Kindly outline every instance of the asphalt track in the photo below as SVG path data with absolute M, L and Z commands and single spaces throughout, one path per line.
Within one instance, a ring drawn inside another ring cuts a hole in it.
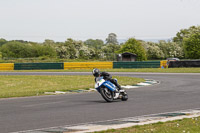
M 117 101 L 112 103 L 106 103 L 100 95 L 96 92 L 89 93 L 46 96 L 32 97 L 20 98 L 0 99 L 0 132 L 3 133 L 20 131 L 29 130 L 52 127 L 59 126 L 76 124 L 88 122 L 102 121 L 107 120 L 138 116 L 158 113 L 175 111 L 189 109 L 200 108 L 200 73 L 192 74 L 175 74 L 171 73 L 167 74 L 159 73 L 111 73 L 114 75 L 126 76 L 141 77 L 147 79 L 152 79 L 159 80 L 160 84 L 152 86 L 143 87 L 136 89 L 127 90 L 130 99 L 126 102 Z M 40 72 L 36 73 L 31 72 L 27 73 L 22 73 L 10 72 L 12 73 L 1 72 L 0 75 L 90 75 L 91 73 L 80 72 L 76 73 L 70 72 Z

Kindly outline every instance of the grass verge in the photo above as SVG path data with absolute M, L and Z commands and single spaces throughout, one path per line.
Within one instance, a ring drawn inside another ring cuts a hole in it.
M 180 120 L 171 121 L 163 123 L 164 122 L 157 122 L 159 123 L 145 125 L 139 126 L 135 126 L 127 128 L 119 129 L 113 129 L 105 131 L 95 132 L 96 133 L 200 133 L 200 117 L 196 117 L 198 118 L 187 118 Z
M 132 68 L 134 69 L 100 69 L 101 71 L 114 72 L 145 72 L 162 73 L 200 73 L 200 68 L 169 68 L 165 69 L 157 68 L 140 68 L 136 69 Z M 8 70 L 6 71 L 0 70 L 0 72 L 90 72 L 93 70 L 91 69 L 71 69 L 67 70 Z
M 44 95 L 44 92 L 65 91 L 83 89 L 95 88 L 94 87 L 94 77 L 92 76 L 34 76 L 18 76 L 10 76 L 3 75 L 1 76 L 0 77 L 0 98 L 19 97 L 29 96 Z M 119 84 L 124 85 L 132 85 L 145 80 L 140 78 L 126 77 L 121 77 L 115 76 L 112 78 L 117 78 L 119 82 Z

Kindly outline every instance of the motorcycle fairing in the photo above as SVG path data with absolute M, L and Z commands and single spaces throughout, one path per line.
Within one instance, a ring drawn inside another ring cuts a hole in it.
M 100 91 L 101 86 L 103 86 L 107 88 L 112 91 L 115 91 L 116 90 L 116 86 L 112 83 L 110 81 L 106 81 L 104 82 L 99 86 L 96 88 L 99 93 Z
M 116 86 L 112 83 L 109 81 L 105 81 L 103 84 L 105 87 L 112 91 L 115 91 L 116 90 Z

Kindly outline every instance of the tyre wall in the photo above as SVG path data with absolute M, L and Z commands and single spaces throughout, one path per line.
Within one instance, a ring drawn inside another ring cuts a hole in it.
M 169 65 L 168 67 L 171 68 L 185 67 L 200 67 L 200 61 L 171 61 L 170 60 Z

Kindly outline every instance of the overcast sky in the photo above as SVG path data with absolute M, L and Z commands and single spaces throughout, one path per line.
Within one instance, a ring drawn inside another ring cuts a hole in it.
M 200 0 L 0 0 L 0 38 L 4 38 L 8 40 L 15 39 L 21 39 L 31 41 L 36 41 L 41 42 L 45 39 L 51 39 L 57 41 L 64 41 L 68 38 L 71 38 L 79 40 L 83 40 L 91 38 L 96 39 L 105 39 L 110 32 L 117 33 L 118 39 L 126 39 L 132 37 L 139 39 L 155 39 L 170 38 L 174 37 L 179 30 L 184 28 L 188 28 L 193 25 L 200 25 Z

